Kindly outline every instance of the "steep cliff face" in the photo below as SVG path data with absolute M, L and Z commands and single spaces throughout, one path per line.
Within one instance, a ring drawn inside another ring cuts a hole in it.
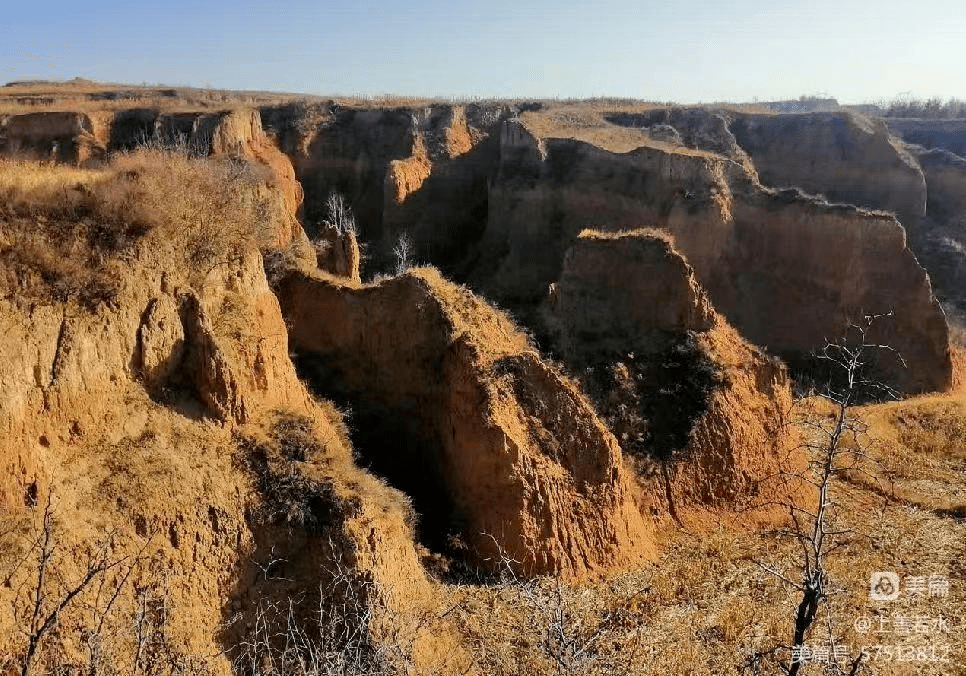
M 941 148 L 927 150 L 919 146 L 909 146 L 910 152 L 914 153 L 925 174 L 929 191 L 927 206 L 927 218 L 920 229 L 910 234 L 911 242 L 920 260 L 929 272 L 938 298 L 961 317 L 966 313 L 966 159 Z
M 763 184 L 774 187 L 798 187 L 807 193 L 822 195 L 830 200 L 873 209 L 893 211 L 906 228 L 916 228 L 926 212 L 926 185 L 922 172 L 915 161 L 891 136 L 884 122 L 845 113 L 814 113 L 803 115 L 736 115 L 730 127 L 741 147 L 751 156 Z
M 647 487 L 642 499 L 666 511 L 680 522 L 709 510 L 738 510 L 776 500 L 797 490 L 777 478 L 801 468 L 795 452 L 796 439 L 786 417 L 791 404 L 789 382 L 783 366 L 746 343 L 713 309 L 691 268 L 664 233 L 639 230 L 613 233 L 584 231 L 567 252 L 561 274 L 547 302 L 545 313 L 556 351 L 581 379 L 583 386 L 637 468 L 639 481 Z
M 668 333 L 683 334 L 689 331 L 707 331 L 713 322 L 713 311 L 705 294 L 698 284 L 689 265 L 671 245 L 665 233 L 641 230 L 612 233 L 584 230 L 566 253 L 559 279 L 553 285 L 548 301 L 552 315 L 565 327 L 564 335 L 569 339 L 564 352 L 611 352 L 630 351 L 649 344 L 660 346 Z
M 915 228 L 925 215 L 926 195 L 925 181 L 915 159 L 893 138 L 884 122 L 848 113 L 818 113 L 775 115 L 751 114 L 695 108 L 666 108 L 635 114 L 614 113 L 606 116 L 610 122 L 624 126 L 652 129 L 659 125 L 673 127 L 684 146 L 708 151 L 733 159 L 758 176 L 763 185 L 776 188 L 797 187 L 807 193 L 826 197 L 830 201 L 895 212 L 906 228 Z
M 291 332 L 292 345 L 309 377 L 337 400 L 351 406 L 358 420 L 357 447 L 373 468 L 411 496 L 421 517 L 423 542 L 438 550 L 454 537 L 468 544 L 471 563 L 497 571 L 504 555 L 522 573 L 554 572 L 568 577 L 606 571 L 646 557 L 652 550 L 651 531 L 634 505 L 616 441 L 595 414 L 577 387 L 539 357 L 508 319 L 465 290 L 441 279 L 432 269 L 418 269 L 378 284 L 355 288 L 324 279 L 295 274 L 280 284 L 279 295 Z
M 515 302 L 531 302 L 542 298 L 549 283 L 558 277 L 564 254 L 581 230 L 587 227 L 603 229 L 661 227 L 673 222 L 675 233 L 681 240 L 687 240 L 689 256 L 698 269 L 712 269 L 727 235 L 732 189 L 727 176 L 739 169 L 733 162 L 707 152 L 686 150 L 680 153 L 645 147 L 625 153 L 613 153 L 589 143 L 568 139 L 537 139 L 521 122 L 509 121 L 503 126 L 500 169 L 490 189 L 489 222 L 481 245 L 482 259 L 470 279 L 495 296 Z M 699 265 L 697 259 L 707 259 L 707 264 Z
M 309 228 L 325 217 L 324 205 L 329 194 L 334 191 L 343 194 L 353 206 L 363 239 L 370 241 L 380 239 L 385 179 L 390 161 L 406 159 L 413 153 L 412 112 L 404 109 L 360 110 L 333 106 L 315 107 L 311 111 L 293 110 L 287 107 L 262 111 L 263 124 L 277 137 L 281 149 L 293 162 L 298 177 L 307 195 L 304 215 Z
M 882 353 L 878 374 L 901 391 L 914 392 L 946 389 L 952 381 L 948 329 L 943 311 L 933 293 L 930 279 L 908 246 L 905 231 L 892 215 L 817 202 L 792 191 L 765 193 L 736 201 L 734 215 L 736 226 L 725 264 L 735 282 L 718 288 L 719 293 L 711 295 L 730 321 L 754 342 L 796 362 L 831 338 L 844 336 L 849 322 L 866 315 L 893 313 L 895 317 L 879 322 L 873 339 L 896 350 L 906 362 L 904 366 L 894 358 Z
M 491 188 L 489 225 L 482 244 L 483 257 L 471 280 L 496 297 L 522 305 L 536 303 L 559 276 L 564 253 L 585 226 L 609 231 L 640 227 L 656 227 L 671 232 L 716 306 L 748 340 L 793 358 L 822 346 L 828 337 L 842 335 L 849 319 L 864 313 L 896 312 L 895 324 L 888 337 L 907 360 L 908 368 L 884 365 L 891 383 L 909 391 L 945 388 L 950 378 L 948 331 L 926 275 L 906 245 L 904 230 L 892 216 L 828 204 L 793 191 L 776 192 L 762 187 L 741 163 L 703 150 L 646 148 L 620 154 L 571 139 L 537 138 L 518 122 L 505 124 L 500 172 Z
M 939 149 L 946 150 L 962 157 L 966 157 L 966 120 L 931 120 L 896 118 L 888 118 L 884 120 L 890 131 L 907 143 L 921 146 L 928 149 Z
M 966 310 L 966 237 L 964 233 L 964 221 L 966 210 L 964 195 L 966 168 L 966 120 L 929 120 L 889 118 L 885 120 L 891 131 L 908 144 L 907 150 L 916 157 L 925 175 L 928 195 L 927 204 L 927 218 L 920 229 L 910 231 L 911 244 L 932 278 L 938 296 L 961 316 Z
M 927 204 L 927 214 L 936 221 L 949 224 L 954 227 L 966 223 L 966 161 L 964 157 L 943 149 L 935 148 L 928 150 L 914 146 L 909 149 L 916 157 L 925 175 L 929 192 Z
M 66 112 L 51 112 L 0 117 L 0 155 L 14 157 L 79 164 L 103 154 L 103 149 L 95 135 L 95 126 L 91 116 L 82 113 Z
M 310 107 L 286 106 L 262 110 L 263 120 L 293 162 L 306 192 L 305 218 L 309 231 L 325 217 L 324 203 L 331 192 L 343 193 L 352 205 L 360 226 L 360 238 L 372 244 L 369 254 L 375 269 L 386 267 L 397 239 L 405 233 L 413 243 L 417 259 L 430 260 L 447 271 L 455 271 L 485 227 L 487 208 L 487 179 L 498 163 L 499 147 L 496 129 L 509 110 L 497 105 L 437 106 L 367 110 L 331 105 Z

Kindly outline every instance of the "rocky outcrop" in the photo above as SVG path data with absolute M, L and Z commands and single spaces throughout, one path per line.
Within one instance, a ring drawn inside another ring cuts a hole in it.
M 610 233 L 584 231 L 566 254 L 561 275 L 547 303 L 546 316 L 557 354 L 582 378 L 582 384 L 638 469 L 638 479 L 647 487 L 642 498 L 653 510 L 655 504 L 679 521 L 687 521 L 710 509 L 727 511 L 778 503 L 799 489 L 778 479 L 800 470 L 801 461 L 794 451 L 797 439 L 786 417 L 792 401 L 785 367 L 745 342 L 714 310 L 688 264 L 665 233 L 641 230 Z
M 356 446 L 373 468 L 412 497 L 421 518 L 424 543 L 438 547 L 455 538 L 470 547 L 464 554 L 474 564 L 496 571 L 507 563 L 526 574 L 553 572 L 571 577 L 610 570 L 637 560 L 651 552 L 650 530 L 634 506 L 618 445 L 574 383 L 543 361 L 508 319 L 465 290 L 445 281 L 433 269 L 418 269 L 378 284 L 355 288 L 312 276 L 294 275 L 280 283 L 279 296 L 290 328 L 292 345 L 311 380 L 337 400 L 352 407 L 359 425 Z
M 699 149 L 642 148 L 618 154 L 574 139 L 536 138 L 521 123 L 507 122 L 503 135 L 503 160 L 490 192 L 490 219 L 473 281 L 495 297 L 518 305 L 539 302 L 550 283 L 559 278 L 564 253 L 585 226 L 607 231 L 651 226 L 671 233 L 716 307 L 749 341 L 792 359 L 821 347 L 830 336 L 841 336 L 851 317 L 895 311 L 893 327 L 884 338 L 905 357 L 908 367 L 893 364 L 885 368 L 888 381 L 909 392 L 944 388 L 950 383 L 950 360 L 945 320 L 926 275 L 907 246 L 904 230 L 894 217 L 849 206 L 835 206 L 792 190 L 778 192 L 762 187 L 742 163 Z

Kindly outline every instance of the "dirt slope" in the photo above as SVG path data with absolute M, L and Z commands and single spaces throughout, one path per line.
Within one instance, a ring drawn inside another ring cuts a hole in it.
M 152 214 L 151 197 L 165 200 L 171 211 L 109 247 L 94 239 L 96 256 L 73 262 L 90 268 L 91 279 L 113 276 L 117 284 L 99 298 L 65 287 L 74 278 L 34 275 L 46 265 L 38 251 L 57 253 L 61 235 L 75 251 L 85 242 L 73 221 L 80 207 L 65 212 L 55 206 L 63 170 L 52 168 L 48 184 L 34 179 L 31 200 L 15 189 L 2 217 L 3 289 L 0 388 L 0 559 L 9 583 L 0 590 L 0 655 L 23 655 L 23 633 L 38 588 L 42 593 L 44 614 L 98 560 L 112 565 L 61 614 L 58 631 L 46 637 L 36 663 L 90 669 L 101 659 L 121 668 L 186 670 L 192 673 L 226 673 L 264 633 L 299 624 L 310 632 L 320 621 L 311 614 L 327 603 L 351 604 L 355 613 L 340 618 L 365 646 L 376 646 L 391 633 L 393 645 L 406 645 L 406 660 L 457 658 L 460 650 L 439 647 L 440 631 L 422 620 L 435 604 L 414 544 L 411 513 L 405 497 L 356 468 L 339 413 L 309 396 L 288 356 L 288 336 L 276 297 L 268 287 L 254 234 L 220 230 L 216 212 L 178 222 L 179 195 L 165 181 L 170 180 L 190 191 L 223 188 L 227 193 L 202 193 L 198 199 L 230 211 L 230 223 L 244 223 L 249 208 L 254 222 L 265 213 L 233 191 L 258 190 L 259 183 L 232 183 L 203 160 L 149 156 L 86 174 L 87 224 L 103 237 L 119 225 L 109 220 L 111 197 L 133 188 Z M 53 579 L 37 578 L 38 552 L 49 551 Z M 47 532 L 49 550 L 34 544 Z M 90 654 L 91 639 L 106 652 Z M 196 250 L 199 239 L 214 248 Z

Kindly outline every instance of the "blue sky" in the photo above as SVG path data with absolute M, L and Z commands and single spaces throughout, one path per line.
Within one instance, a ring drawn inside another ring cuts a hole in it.
M 112 81 L 353 95 L 584 97 L 606 95 L 685 102 L 793 98 L 802 95 L 831 95 L 847 103 L 891 98 L 900 95 L 966 98 L 966 4 L 963 0 L 695 0 L 691 2 L 611 0 L 561 0 L 551 3 L 463 2 L 429 0 L 387 1 L 240 0 L 147 2 L 34 0 L 7 4 L 0 17 L 0 80 L 85 77 Z

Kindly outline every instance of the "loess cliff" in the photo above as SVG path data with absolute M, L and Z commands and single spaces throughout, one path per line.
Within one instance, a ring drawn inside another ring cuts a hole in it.
M 491 189 L 490 218 L 482 249 L 491 259 L 478 267 L 474 281 L 496 297 L 527 305 L 539 300 L 561 269 L 564 252 L 585 226 L 606 230 L 647 227 L 670 232 L 717 308 L 749 340 L 793 361 L 823 346 L 828 337 L 841 335 L 850 321 L 865 314 L 895 313 L 882 338 L 901 353 L 907 364 L 881 363 L 883 376 L 894 386 L 909 392 L 948 388 L 952 378 L 946 321 L 927 276 L 908 247 L 904 230 L 893 215 L 831 204 L 793 189 L 780 191 L 763 187 L 742 163 L 703 150 L 644 147 L 625 153 L 611 152 L 580 140 L 559 138 L 537 139 L 521 122 L 507 122 L 504 130 L 502 164 Z
M 691 267 L 664 232 L 639 230 L 608 233 L 584 230 L 565 256 L 563 268 L 546 302 L 543 314 L 555 349 L 575 373 L 637 469 L 638 479 L 646 489 L 641 499 L 671 515 L 678 523 L 699 520 L 710 510 L 720 513 L 759 507 L 802 489 L 779 478 L 783 472 L 795 472 L 797 436 L 787 416 L 791 406 L 789 382 L 784 366 L 748 343 L 715 311 Z M 766 509 L 755 516 L 765 518 Z
M 416 508 L 422 515 L 423 539 L 429 547 L 445 551 L 447 540 L 458 538 L 469 547 L 474 564 L 498 572 L 504 555 L 523 573 L 554 573 L 572 576 L 616 568 L 654 553 L 651 529 L 636 510 L 619 446 L 574 383 L 542 360 L 511 321 L 462 288 L 445 281 L 433 269 L 418 269 L 393 279 L 357 288 L 331 279 L 295 276 L 279 283 L 279 299 L 290 326 L 292 346 L 309 381 L 358 415 L 357 447 L 374 470 L 413 497 Z
M 258 675 L 334 673 L 485 674 L 497 659 L 508 674 L 556 642 L 537 619 L 524 618 L 540 636 L 528 645 L 506 617 L 552 613 L 615 652 L 661 611 L 661 595 L 636 582 L 674 560 L 683 533 L 701 545 L 700 561 L 716 562 L 722 531 L 784 524 L 790 505 L 805 503 L 803 438 L 792 422 L 793 392 L 822 382 L 813 354 L 867 315 L 884 315 L 867 338 L 887 346 L 872 375 L 904 394 L 943 391 L 954 382 L 947 311 L 963 309 L 966 164 L 952 127 L 868 119 L 844 112 L 774 115 L 605 100 L 573 103 L 321 100 L 309 96 L 76 86 L 62 97 L 28 85 L 0 93 L 0 666 L 0 672 Z M 579 590 L 636 586 L 631 597 L 564 610 L 564 584 Z M 507 654 L 493 655 L 487 634 L 513 632 Z M 671 584 L 688 596 L 707 581 L 684 576 Z M 507 612 L 514 589 L 527 597 Z

